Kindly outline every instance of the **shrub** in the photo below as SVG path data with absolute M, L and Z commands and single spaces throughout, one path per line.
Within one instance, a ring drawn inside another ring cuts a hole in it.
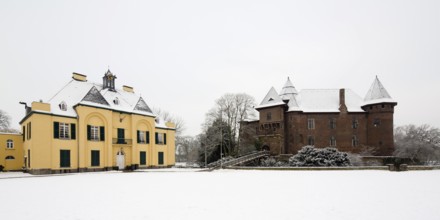
M 4 166 L 2 165 L 0 165 L 0 172 L 2 172 L 4 168 Z
M 350 166 L 351 164 L 347 153 L 341 152 L 334 148 L 328 148 L 330 147 L 320 149 L 312 146 L 305 146 L 295 155 L 289 158 L 289 162 L 290 166 L 307 167 L 339 166 Z

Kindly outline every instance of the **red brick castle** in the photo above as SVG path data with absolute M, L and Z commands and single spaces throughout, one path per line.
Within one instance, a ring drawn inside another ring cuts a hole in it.
M 317 147 L 335 147 L 341 151 L 358 153 L 367 149 L 377 156 L 385 156 L 390 155 L 394 152 L 393 129 L 393 119 L 394 107 L 398 104 L 391 97 L 377 77 L 376 77 L 371 87 L 363 99 L 350 89 L 305 89 L 297 92 L 289 78 L 283 87 L 280 94 L 272 87 L 262 101 L 256 108 L 259 112 L 259 120 L 242 122 L 243 130 L 251 131 L 251 136 L 257 136 L 263 145 L 263 149 L 268 150 L 273 154 L 296 154 L 304 145 L 313 145 Z

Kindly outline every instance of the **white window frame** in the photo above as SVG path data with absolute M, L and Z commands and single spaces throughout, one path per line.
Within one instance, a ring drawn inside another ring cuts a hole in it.
M 307 144 L 311 146 L 314 146 L 315 144 L 315 140 L 314 136 L 309 135 L 308 137 Z
M 60 122 L 59 125 L 59 138 L 62 139 L 70 139 L 70 125 L 71 124 L 67 123 Z
M 100 129 L 99 126 L 95 126 L 91 125 L 90 128 L 90 140 L 93 141 L 98 141 L 100 140 L 99 129 Z
M 309 118 L 308 121 L 308 129 L 310 130 L 315 129 L 315 122 L 314 118 Z
M 139 129 L 139 142 L 142 144 L 146 144 L 146 132 L 144 131 L 140 131 Z
M 9 139 L 6 141 L 6 148 L 9 149 L 13 149 L 14 148 L 14 144 L 13 140 Z
M 67 111 L 67 105 L 64 101 L 59 104 L 60 110 L 65 111 Z

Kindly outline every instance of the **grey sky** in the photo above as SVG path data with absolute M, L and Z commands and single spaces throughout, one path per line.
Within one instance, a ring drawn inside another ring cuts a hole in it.
M 0 108 L 12 115 L 14 127 L 18 128 L 18 122 L 24 115 L 24 110 L 19 101 L 47 100 L 69 81 L 73 71 L 88 75 L 89 81 L 100 82 L 108 66 L 117 77 L 117 86 L 130 85 L 141 94 L 151 107 L 159 107 L 183 118 L 187 126 L 186 134 L 197 135 L 206 113 L 214 104 L 215 99 L 228 92 L 244 92 L 254 96 L 258 104 L 272 85 L 279 91 L 289 75 L 297 90 L 313 88 L 351 88 L 363 98 L 377 74 L 390 94 L 398 103 L 395 114 L 395 125 L 428 123 L 440 128 L 440 105 L 438 101 L 440 90 L 440 1 L 372 1 L 255 1 L 17 1 L 1 0 L 0 5 Z

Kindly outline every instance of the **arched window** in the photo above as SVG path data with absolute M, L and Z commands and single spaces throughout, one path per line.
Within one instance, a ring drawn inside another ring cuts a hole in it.
M 6 145 L 8 150 L 9 149 L 13 149 L 14 148 L 14 144 L 13 140 L 8 139 Z
M 116 97 L 113 101 L 115 105 L 119 105 L 119 99 Z
M 12 156 L 6 156 L 5 160 L 13 160 L 16 159 Z
M 59 108 L 63 111 L 66 111 L 67 110 L 67 106 L 65 102 L 64 101 L 59 104 Z

